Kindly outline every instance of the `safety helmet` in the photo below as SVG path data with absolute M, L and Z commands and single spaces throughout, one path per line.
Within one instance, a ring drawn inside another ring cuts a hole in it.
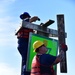
M 35 41 L 33 44 L 34 51 L 35 53 L 36 49 L 43 45 L 44 45 L 44 43 L 38 40 L 39 41 Z
M 28 12 L 25 12 L 21 14 L 20 17 L 22 20 L 28 17 L 30 18 L 31 17 Z

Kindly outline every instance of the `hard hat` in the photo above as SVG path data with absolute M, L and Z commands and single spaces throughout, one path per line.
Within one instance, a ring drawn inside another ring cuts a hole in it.
M 20 17 L 22 19 L 24 19 L 28 17 L 30 18 L 31 17 L 28 12 L 25 12 L 21 14 Z
M 35 41 L 33 44 L 34 51 L 35 53 L 36 49 L 43 45 L 44 45 L 44 43 L 38 40 L 39 41 Z

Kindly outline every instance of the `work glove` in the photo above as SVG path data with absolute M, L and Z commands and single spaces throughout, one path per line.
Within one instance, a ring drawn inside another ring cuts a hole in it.
M 61 44 L 61 47 L 64 52 L 66 52 L 68 49 L 67 45 L 65 44 Z

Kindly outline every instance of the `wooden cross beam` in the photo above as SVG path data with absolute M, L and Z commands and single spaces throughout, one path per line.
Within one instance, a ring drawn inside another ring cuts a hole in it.
M 22 26 L 19 27 L 16 31 L 15 35 L 17 35 L 18 31 L 23 27 L 28 28 L 39 31 L 45 33 L 49 35 L 49 37 L 58 37 L 58 31 L 53 29 L 47 28 L 48 24 L 51 24 L 50 20 L 51 21 L 50 19 L 49 21 L 44 24 L 43 25 L 43 26 L 38 25 L 24 21 L 22 21 Z M 66 34 L 65 32 L 65 37 L 67 37 Z M 52 22 L 54 22 L 53 20 Z M 46 25 L 47 25 L 47 26 L 46 27 Z
M 57 21 L 58 33 L 59 37 L 58 35 L 59 45 L 59 54 L 62 49 L 61 46 L 62 42 L 64 44 L 66 44 L 65 35 L 65 28 L 64 19 L 64 15 L 63 14 L 57 15 Z M 67 73 L 67 63 L 66 56 L 66 52 L 64 52 L 64 56 L 63 54 L 64 58 L 60 63 L 60 69 L 61 73 Z

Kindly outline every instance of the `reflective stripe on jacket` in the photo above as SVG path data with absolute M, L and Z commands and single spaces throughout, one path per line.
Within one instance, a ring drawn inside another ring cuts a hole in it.
M 41 75 L 40 72 L 40 63 L 38 62 L 38 58 L 39 57 L 35 56 L 32 62 L 31 75 Z
M 40 64 L 38 56 L 35 56 L 32 62 L 31 74 L 29 75 L 55 75 L 54 72 L 53 66 L 49 67 L 51 66 L 47 66 Z M 43 74 L 41 69 L 43 65 L 45 70 L 46 68 L 44 67 L 48 67 L 50 72 L 51 73 L 47 73 L 43 72 Z
M 32 29 L 24 28 L 23 28 L 18 32 L 17 37 L 20 38 L 29 38 L 29 33 L 34 31 Z

